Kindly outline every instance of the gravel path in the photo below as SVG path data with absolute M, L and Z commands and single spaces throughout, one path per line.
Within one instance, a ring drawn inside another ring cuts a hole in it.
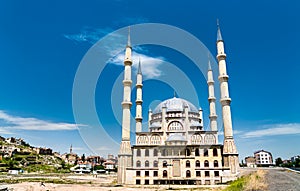
M 269 190 L 272 191 L 300 191 L 300 173 L 298 173 L 290 171 L 283 169 L 270 169 L 266 175 L 266 180 L 269 186 Z

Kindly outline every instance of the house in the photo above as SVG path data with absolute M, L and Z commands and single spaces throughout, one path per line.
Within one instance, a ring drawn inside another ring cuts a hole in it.
M 249 157 L 245 157 L 245 160 L 247 167 L 256 168 L 257 167 L 255 157 L 251 156 L 247 156 Z
M 271 152 L 263 150 L 259 150 L 259 151 L 254 152 L 255 162 L 257 166 L 270 166 L 274 165 L 273 162 L 273 158 Z

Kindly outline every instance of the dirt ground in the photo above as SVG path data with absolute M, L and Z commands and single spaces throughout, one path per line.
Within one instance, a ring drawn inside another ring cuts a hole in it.
M 114 187 L 104 187 L 99 185 L 91 184 L 59 184 L 45 183 L 45 186 L 41 186 L 41 184 L 40 183 L 30 182 L 26 182 L 22 183 L 9 185 L 9 188 L 13 191 L 62 191 L 116 191 L 120 190 L 125 191 L 133 191 L 140 190 L 140 188 L 134 188 Z M 158 189 L 142 189 L 145 191 L 153 191 Z
M 300 189 L 300 173 L 293 172 L 285 169 L 270 169 L 268 172 L 267 177 L 267 181 L 269 186 L 269 190 L 276 191 L 299 191 Z
M 147 191 L 158 191 L 167 190 L 169 186 L 167 185 L 154 186 L 148 187 L 140 185 L 135 187 L 131 186 L 127 186 L 119 187 L 114 184 L 116 181 L 116 175 L 109 175 L 111 176 L 103 175 L 98 175 L 97 177 L 90 175 L 84 175 L 80 176 L 76 175 L 71 175 L 67 176 L 64 176 L 63 179 L 71 180 L 74 181 L 74 184 L 61 184 L 45 183 L 41 184 L 41 182 L 26 182 L 15 184 L 11 184 L 5 185 L 12 191 L 122 191 L 142 191 L 140 190 Z M 40 176 L 32 176 L 28 177 L 19 177 L 19 179 L 26 178 L 30 178 L 34 179 L 41 178 Z M 47 177 L 43 176 L 43 178 L 52 179 L 59 179 L 60 177 L 47 176 Z M 171 185 L 178 191 L 181 189 L 180 185 Z M 213 190 L 209 187 L 205 188 L 201 188 L 202 191 L 207 190 Z M 190 190 L 189 188 L 185 188 L 184 191 Z M 216 189 L 219 190 L 221 189 Z

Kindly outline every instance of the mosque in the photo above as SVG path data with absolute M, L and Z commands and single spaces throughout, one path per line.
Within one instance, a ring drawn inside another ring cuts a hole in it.
M 220 101 L 222 109 L 222 119 L 224 130 L 224 140 L 222 145 L 218 141 L 218 136 L 216 106 L 216 100 L 214 92 L 213 72 L 209 62 L 207 76 L 210 126 L 210 130 L 204 130 L 203 125 L 203 118 L 202 111 L 186 100 L 175 97 L 161 102 L 153 111 L 149 111 L 147 132 L 142 132 L 142 89 L 143 85 L 141 65 L 140 62 L 138 66 L 136 89 L 136 118 L 135 116 L 136 136 L 135 145 L 131 145 L 130 138 L 131 96 L 131 84 L 132 86 L 131 73 L 132 62 L 131 55 L 132 49 L 129 35 L 125 52 L 123 85 L 124 87 L 122 107 L 123 112 L 122 119 L 122 139 L 118 156 L 118 184 L 137 184 L 145 185 L 168 184 L 212 185 L 227 182 L 237 178 L 239 165 L 238 160 L 238 155 L 233 136 L 229 91 L 228 86 L 228 77 L 226 69 L 226 55 L 224 49 L 224 42 L 221 35 L 220 27 L 218 25 L 217 36 L 217 57 L 219 69 L 220 94 Z

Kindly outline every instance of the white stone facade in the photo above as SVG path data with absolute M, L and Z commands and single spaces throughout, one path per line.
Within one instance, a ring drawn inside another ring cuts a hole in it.
M 141 127 L 142 121 L 142 79 L 141 64 L 139 63 L 136 88 L 137 89 L 136 110 L 136 135 L 135 144 L 130 145 L 130 108 L 132 104 L 130 100 L 131 74 L 131 54 L 130 37 L 126 48 L 124 66 L 124 98 L 122 104 L 123 108 L 122 139 L 119 155 L 118 176 L 118 183 L 123 184 L 140 184 L 144 185 L 163 184 L 175 184 L 208 185 L 221 183 L 236 179 L 238 172 L 238 153 L 234 141 L 233 135 L 229 91 L 228 77 L 226 69 L 226 55 L 224 51 L 224 43 L 221 35 L 220 28 L 218 28 L 217 51 L 217 57 L 219 66 L 220 96 L 220 101 L 222 105 L 222 121 L 224 125 L 224 140 L 223 144 L 219 144 L 218 139 L 217 116 L 215 107 L 216 101 L 214 90 L 213 72 L 209 64 L 208 74 L 209 108 L 210 129 L 206 131 L 203 127 L 203 117 L 202 109 L 198 109 L 193 104 L 186 100 L 174 97 L 161 102 L 153 111 L 150 110 L 148 116 L 148 131 L 143 132 Z

